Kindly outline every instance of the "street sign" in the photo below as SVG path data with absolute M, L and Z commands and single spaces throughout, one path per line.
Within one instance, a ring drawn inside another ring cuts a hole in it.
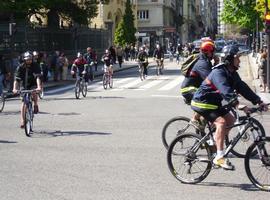
M 133 34 L 136 36 L 134 37 L 145 37 L 146 35 L 146 33 L 135 32 L 137 33 Z

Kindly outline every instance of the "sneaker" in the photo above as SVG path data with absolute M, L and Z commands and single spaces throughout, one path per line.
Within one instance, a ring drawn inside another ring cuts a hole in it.
M 194 127 L 202 132 L 204 132 L 205 126 L 205 124 L 201 124 L 200 121 L 192 119 L 190 122 L 190 125 L 191 123 Z
M 226 170 L 234 170 L 235 168 L 233 164 L 232 166 L 232 164 L 227 158 L 221 157 L 219 158 L 215 157 L 213 161 L 213 163 L 217 166 L 221 167 Z
M 34 114 L 37 114 L 39 111 L 39 109 L 37 105 L 34 105 Z

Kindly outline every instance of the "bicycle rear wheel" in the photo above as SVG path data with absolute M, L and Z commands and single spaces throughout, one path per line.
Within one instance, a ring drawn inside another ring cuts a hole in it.
M 183 133 L 187 130 L 189 129 L 189 131 L 194 132 L 195 130 L 195 128 L 194 127 L 189 125 L 190 120 L 191 119 L 186 117 L 180 116 L 172 118 L 168 121 L 167 121 L 162 130 L 162 142 L 165 148 L 168 149 L 169 144 L 172 142 L 175 137 Z
M 249 147 L 254 141 L 254 139 L 258 136 L 265 136 L 265 132 L 264 128 L 260 122 L 257 119 L 253 118 L 252 117 L 253 126 L 248 129 L 242 137 L 237 143 L 231 151 L 231 153 L 240 158 L 245 158 L 246 152 Z M 237 126 L 230 131 L 229 135 L 226 135 L 225 140 L 226 146 L 228 146 L 229 145 L 231 140 L 237 135 L 241 128 L 241 126 Z M 248 120 L 246 116 L 241 116 L 239 119 L 240 123 L 242 121 Z
M 107 83 L 108 85 L 107 76 L 105 73 L 103 76 L 103 80 L 102 78 L 103 82 L 103 88 L 106 89 L 107 89 L 107 85 L 108 87 Z
M 76 99 L 79 99 L 80 95 L 80 93 L 81 87 L 80 89 L 81 85 L 80 87 L 80 81 L 76 81 L 75 86 L 75 95 Z
M 270 191 L 270 137 L 262 137 L 259 141 L 255 141 L 248 149 L 246 153 L 245 162 L 245 168 L 247 175 L 250 180 L 255 186 L 261 190 L 266 191 Z M 256 152 L 255 156 L 254 152 Z
M 2 112 L 4 108 L 5 102 L 5 97 L 3 93 L 0 95 L 0 112 Z
M 86 82 L 83 80 L 81 84 L 82 88 L 81 91 L 82 89 L 82 93 L 83 97 L 86 97 L 87 93 L 87 82 Z
M 30 104 L 26 109 L 25 115 L 25 119 L 24 124 L 25 132 L 26 136 L 31 137 L 33 125 L 33 117 L 32 108 Z
M 111 75 L 107 78 L 109 78 L 109 87 L 112 88 L 113 86 L 113 76 Z
M 167 154 L 167 163 L 170 171 L 174 177 L 178 180 L 183 183 L 188 183 L 192 184 L 200 182 L 204 180 L 210 172 L 212 167 L 211 157 L 211 153 L 207 143 L 199 143 L 201 136 L 193 133 L 184 133 L 174 139 L 170 145 Z

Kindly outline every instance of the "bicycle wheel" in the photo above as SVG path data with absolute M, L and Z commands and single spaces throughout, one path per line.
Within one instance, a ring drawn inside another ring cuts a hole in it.
M 81 85 L 80 87 L 80 81 L 76 81 L 75 86 L 75 95 L 76 99 L 79 99 L 80 95 L 80 93 L 81 87 L 80 89 Z
M 33 123 L 33 118 L 32 114 L 33 116 L 31 105 L 27 106 L 25 114 L 25 119 L 24 123 L 25 131 L 26 136 L 30 137 L 31 135 Z
M 270 191 L 270 137 L 262 137 L 259 141 L 255 141 L 248 149 L 246 153 L 245 162 L 245 167 L 246 173 L 251 182 L 258 188 L 265 191 Z M 254 152 L 256 152 L 256 155 L 254 155 Z
M 103 85 L 104 89 L 107 89 L 107 75 L 105 73 L 103 76 Z
M 211 155 L 210 150 L 207 143 L 199 143 L 201 136 L 193 133 L 184 133 L 175 138 L 170 145 L 167 154 L 167 163 L 170 171 L 174 177 L 178 180 L 183 183 L 190 183 L 192 184 L 200 182 L 204 180 L 210 172 L 212 167 Z
M 109 82 L 109 87 L 112 88 L 113 86 L 113 76 L 111 75 L 108 76 Z
M 81 89 L 83 97 L 86 97 L 87 93 L 87 81 L 86 83 L 84 79 L 81 84 L 82 88 Z
M 5 102 L 5 97 L 3 93 L 0 95 L 0 112 L 2 112 L 4 108 Z
M 186 117 L 180 116 L 170 119 L 166 124 L 165 124 L 162 130 L 162 141 L 165 148 L 168 149 L 169 144 L 172 142 L 175 137 L 183 133 L 188 129 L 192 132 L 196 131 L 194 127 L 189 125 L 190 120 L 191 119 Z
M 254 118 L 252 118 L 253 126 L 248 129 L 242 137 L 237 143 L 231 151 L 232 154 L 240 158 L 245 158 L 245 156 L 246 152 L 250 145 L 254 142 L 254 138 L 255 138 L 258 136 L 265 136 L 265 132 L 264 128 L 258 120 Z M 242 126 L 239 126 L 234 128 L 230 131 L 229 135 L 226 135 L 225 140 L 226 146 L 228 146 L 229 145 L 231 140 L 237 135 L 240 130 Z M 240 122 L 248 120 L 247 119 L 247 117 L 245 116 L 241 116 L 239 119 Z

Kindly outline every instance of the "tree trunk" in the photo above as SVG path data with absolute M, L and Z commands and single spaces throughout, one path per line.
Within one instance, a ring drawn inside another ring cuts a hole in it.
M 48 17 L 48 27 L 55 28 L 59 28 L 60 24 L 60 19 L 58 14 L 57 11 L 52 9 L 52 10 L 49 11 L 47 15 Z

